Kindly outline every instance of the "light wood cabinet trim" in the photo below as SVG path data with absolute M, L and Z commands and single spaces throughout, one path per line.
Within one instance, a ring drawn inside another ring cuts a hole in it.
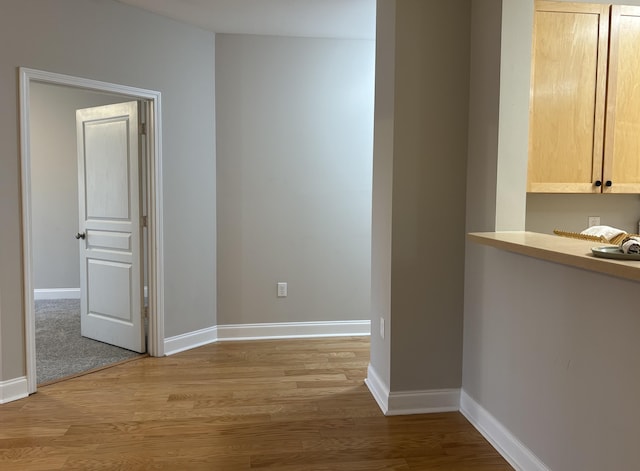
M 640 194 L 640 183 L 617 183 L 614 181 L 611 187 L 606 187 L 603 189 L 603 193 L 618 194 Z
M 617 66 L 619 59 L 619 38 L 620 10 L 617 8 L 612 8 L 611 17 L 611 23 L 609 59 L 609 81 L 607 89 L 606 126 L 605 132 L 607 137 L 603 157 L 603 176 L 608 179 L 612 179 L 612 171 L 613 167 L 612 158 L 614 153 L 615 139 L 615 115 L 617 84 L 618 77 Z M 613 188 L 609 187 L 606 192 L 614 192 Z
M 535 193 L 601 193 L 601 188 L 589 183 L 557 183 L 535 182 L 530 182 L 528 191 Z
M 599 13 L 604 10 L 608 12 L 609 5 L 603 4 L 598 4 L 575 2 L 569 2 L 545 0 L 535 0 L 535 11 L 562 12 L 591 13 Z
M 599 26 L 600 30 L 599 41 L 599 54 L 597 66 L 598 68 L 596 76 L 596 98 L 594 122 L 594 127 L 592 184 L 597 180 L 601 180 L 603 184 L 599 189 L 604 189 L 605 172 L 603 160 L 604 156 L 605 136 L 605 123 L 607 91 L 607 75 L 609 47 L 609 39 L 610 7 L 606 5 L 599 5 L 600 17 Z

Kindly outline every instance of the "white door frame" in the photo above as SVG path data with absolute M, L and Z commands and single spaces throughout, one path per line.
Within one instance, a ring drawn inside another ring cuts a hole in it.
M 147 120 L 148 151 L 146 156 L 147 162 L 147 191 L 148 279 L 149 316 L 148 321 L 148 351 L 151 356 L 164 356 L 164 280 L 162 182 L 161 96 L 160 92 L 20 67 L 19 71 L 20 81 L 20 114 L 22 217 L 23 241 L 23 259 L 26 348 L 26 370 L 28 393 L 34 393 L 37 389 L 35 331 L 35 310 L 33 288 L 33 259 L 32 236 L 30 128 L 30 87 L 32 82 L 46 83 L 108 93 L 149 102 L 149 113 Z

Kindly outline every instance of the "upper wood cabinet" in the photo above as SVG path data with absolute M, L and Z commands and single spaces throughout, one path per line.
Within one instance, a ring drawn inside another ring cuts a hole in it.
M 542 1 L 537 1 L 534 22 L 530 108 L 528 192 L 579 193 L 640 193 L 640 46 L 640 7 Z

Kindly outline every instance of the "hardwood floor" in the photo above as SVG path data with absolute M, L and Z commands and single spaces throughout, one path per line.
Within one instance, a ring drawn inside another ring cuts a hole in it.
M 421 470 L 499 471 L 512 469 L 460 413 L 384 417 L 363 382 L 369 358 L 369 342 L 365 337 L 216 343 L 164 358 L 147 357 L 98 372 L 40 388 L 34 396 L 0 406 L 0 470 L 217 470 L 226 471 L 264 469 L 283 471 L 334 471 Z

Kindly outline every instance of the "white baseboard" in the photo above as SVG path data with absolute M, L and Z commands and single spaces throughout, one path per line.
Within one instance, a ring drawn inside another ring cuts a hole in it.
M 380 377 L 371 364 L 368 365 L 367 378 L 365 379 L 365 383 L 382 411 L 384 415 L 388 415 L 388 409 L 389 387 Z
M 165 355 L 172 355 L 187 350 L 215 342 L 217 339 L 217 326 L 203 329 L 197 331 L 191 332 L 164 339 L 164 349 Z
M 218 340 L 222 341 L 233 340 L 250 340 L 321 337 L 346 336 L 361 336 L 370 335 L 370 320 L 360 321 L 334 321 L 312 322 L 274 323 L 252 324 L 218 325 Z
M 46 300 L 69 299 L 80 299 L 80 288 L 59 288 L 57 289 L 34 289 L 34 300 Z
M 368 368 L 368 377 L 364 381 L 384 414 L 388 416 L 395 415 L 405 415 L 457 411 L 459 410 L 460 398 L 460 389 L 450 389 L 428 390 L 390 392 L 388 387 L 370 364 Z
M 0 404 L 9 402 L 24 398 L 28 396 L 28 392 L 27 377 L 21 377 L 5 381 L 0 381 Z
M 539 459 L 507 429 L 494 417 L 463 390 L 460 396 L 460 411 L 467 419 L 516 470 L 521 471 L 550 471 L 548 467 Z
M 279 323 L 220 325 L 211 327 L 165 339 L 165 354 L 169 355 L 218 341 L 256 340 L 294 338 L 313 338 L 335 336 L 361 336 L 370 334 L 370 321 L 337 321 L 315 322 Z
M 406 415 L 458 411 L 460 403 L 460 389 L 439 389 L 435 390 L 424 390 L 391 392 L 389 395 L 389 407 L 386 415 Z
M 46 300 L 69 299 L 80 299 L 81 295 L 80 288 L 59 288 L 55 289 L 34 289 L 34 300 Z M 146 285 L 144 288 L 144 297 L 146 298 L 148 295 L 148 288 Z

